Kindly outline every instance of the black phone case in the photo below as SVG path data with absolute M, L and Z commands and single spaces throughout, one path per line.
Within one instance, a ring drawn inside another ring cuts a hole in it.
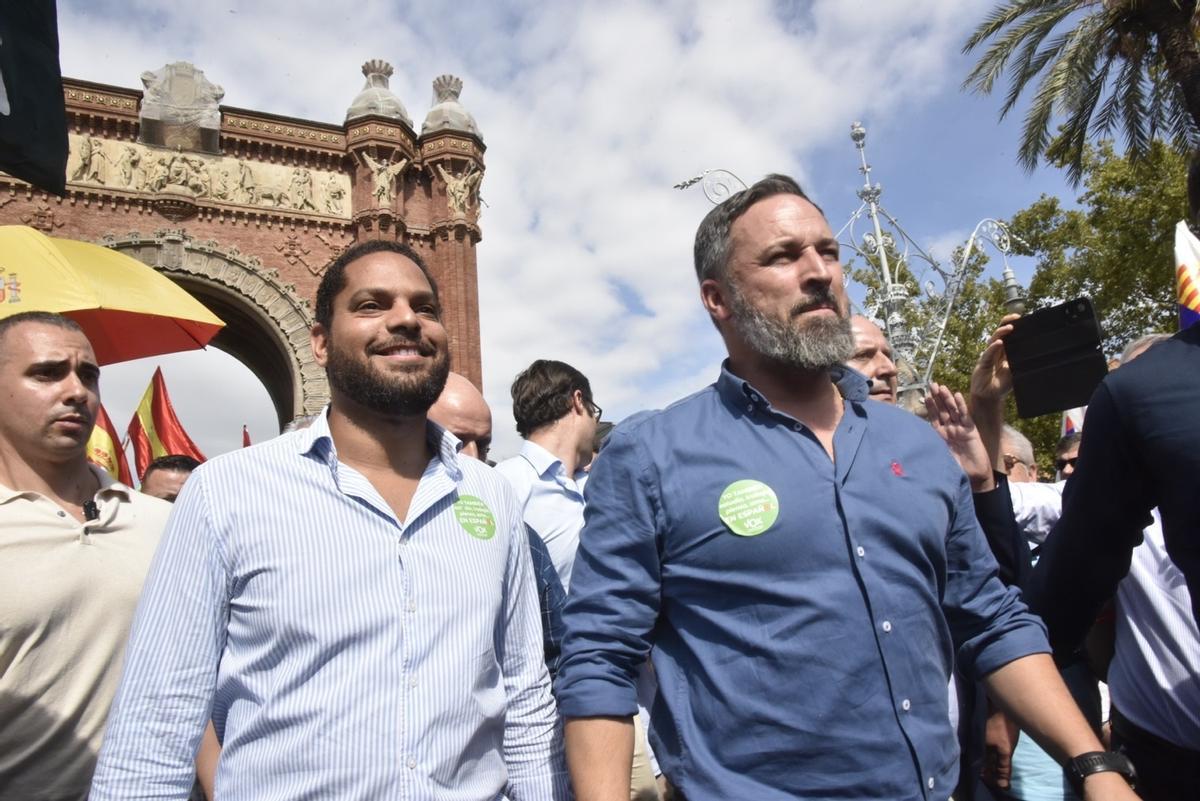
M 1013 322 L 1014 329 L 1005 339 L 1006 354 L 1013 374 L 1013 390 L 1019 417 L 1029 418 L 1085 405 L 1107 372 L 1107 364 L 1103 353 L 1101 329 L 1091 299 L 1082 297 L 1056 306 L 1040 310 Z

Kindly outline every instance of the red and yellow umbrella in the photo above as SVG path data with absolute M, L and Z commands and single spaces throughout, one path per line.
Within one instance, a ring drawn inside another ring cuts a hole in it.
M 0 319 L 25 311 L 59 312 L 77 321 L 84 328 L 101 365 L 198 348 L 205 346 L 225 324 L 186 291 L 150 267 L 122 253 L 91 243 L 49 237 L 27 226 L 0 226 Z

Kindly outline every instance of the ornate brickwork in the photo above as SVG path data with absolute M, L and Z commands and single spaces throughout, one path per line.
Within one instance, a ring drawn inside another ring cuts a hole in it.
M 451 76 L 439 76 L 431 112 L 418 136 L 403 107 L 378 76 L 392 68 L 375 59 L 363 67 L 369 83 L 355 100 L 345 125 L 331 125 L 218 105 L 224 91 L 191 65 L 181 62 L 144 73 L 145 92 L 69 79 L 63 81 L 71 139 L 66 198 L 52 197 L 0 172 L 0 224 L 25 223 L 52 235 L 106 243 L 156 267 L 199 297 L 230 324 L 214 343 L 243 360 L 263 380 L 283 419 L 319 408 L 329 397 L 322 370 L 313 362 L 308 335 L 311 319 L 307 306 L 325 266 L 355 240 L 382 237 L 407 241 L 425 256 L 445 298 L 445 323 L 450 334 L 453 368 L 482 385 L 475 247 L 481 237 L 478 221 L 484 146 L 474 122 L 458 100 L 462 84 Z

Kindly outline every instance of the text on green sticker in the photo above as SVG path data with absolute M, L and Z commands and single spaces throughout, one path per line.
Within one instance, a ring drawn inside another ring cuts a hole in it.
M 482 540 L 488 540 L 494 536 L 496 528 L 494 515 L 485 503 L 477 497 L 469 495 L 460 495 L 453 507 L 456 518 L 465 531 L 472 536 Z
M 756 536 L 768 530 L 776 521 L 779 511 L 779 504 L 775 492 L 765 483 L 750 478 L 732 482 L 722 493 L 718 503 L 718 516 L 733 533 L 745 537 Z

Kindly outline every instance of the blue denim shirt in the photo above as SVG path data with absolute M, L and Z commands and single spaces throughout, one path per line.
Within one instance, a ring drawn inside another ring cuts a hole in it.
M 876 798 L 948 798 L 957 775 L 957 744 L 948 719 L 947 681 L 955 658 L 968 676 L 980 677 L 1019 657 L 1048 650 L 1043 626 L 997 578 L 997 567 L 974 516 L 969 483 L 936 434 L 919 418 L 887 404 L 868 402 L 865 380 L 851 369 L 834 373 L 846 407 L 834 436 L 834 461 L 804 425 L 771 407 L 759 392 L 724 368 L 716 384 L 659 412 L 642 415 L 617 428 L 592 469 L 587 488 L 586 520 L 565 613 L 567 631 L 556 691 L 565 717 L 628 716 L 636 712 L 635 673 L 650 652 L 660 688 L 652 710 L 652 746 L 666 775 L 692 801 L 709 799 Z M 771 496 L 755 484 L 749 522 L 726 525 L 719 513 L 731 483 L 756 481 L 772 490 L 777 516 L 771 522 Z

